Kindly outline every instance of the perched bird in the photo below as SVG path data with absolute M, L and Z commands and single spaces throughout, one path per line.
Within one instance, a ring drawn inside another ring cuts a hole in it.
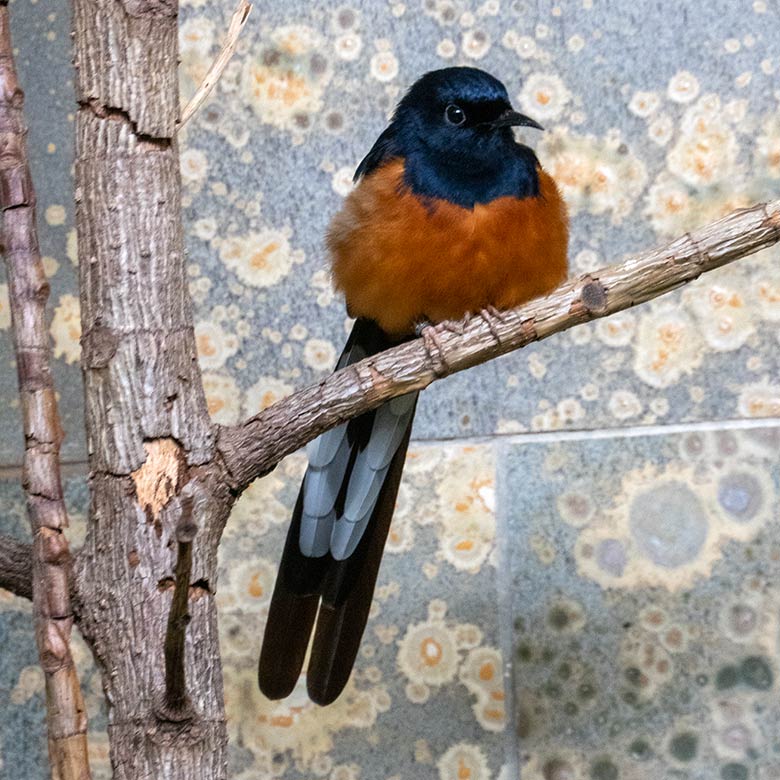
M 420 324 L 463 318 L 466 314 L 513 307 L 553 289 L 567 276 L 567 214 L 554 180 L 542 169 L 532 149 L 515 141 L 513 126 L 542 127 L 512 108 L 504 84 L 485 72 L 471 67 L 451 67 L 422 75 L 400 101 L 389 125 L 356 170 L 356 185 L 333 220 L 327 236 L 335 285 L 345 296 L 348 313 L 357 319 L 337 366 L 341 368 L 411 337 Z M 417 392 L 396 398 L 320 436 L 307 446 L 309 465 L 298 496 L 270 605 L 259 665 L 259 688 L 270 698 L 283 698 L 293 690 L 303 665 L 313 626 L 314 636 L 306 676 L 309 698 L 323 706 L 337 698 L 348 681 L 368 616 L 378 570 L 396 498 L 417 400 Z

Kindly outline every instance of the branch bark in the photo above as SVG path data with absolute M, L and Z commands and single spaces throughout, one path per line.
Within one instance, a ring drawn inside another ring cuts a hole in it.
M 216 85 L 236 50 L 241 32 L 245 25 L 253 6 L 246 0 L 240 0 L 233 14 L 223 46 L 207 72 L 202 82 L 182 112 L 178 127 L 179 131 L 195 114 Z
M 0 535 L 0 587 L 16 595 L 29 600 L 33 599 L 32 546 L 4 535 Z
M 708 272 L 780 241 L 780 200 L 735 212 L 661 247 L 633 256 L 618 264 L 565 283 L 547 297 L 506 312 L 473 317 L 460 323 L 444 323 L 423 330 L 423 337 L 361 361 L 291 395 L 238 426 L 222 427 L 217 444 L 235 492 L 243 490 L 252 480 L 272 470 L 280 460 L 326 430 L 399 395 L 427 387 L 432 382 L 593 319 L 607 316 L 664 294 Z
M 0 9 L 0 207 L 3 213 L 3 239 L 25 439 L 24 471 L 22 479 L 33 536 L 32 557 L 32 591 L 36 641 L 45 679 L 49 752 L 52 775 L 56 780 L 86 780 L 90 777 L 86 737 L 86 712 L 69 643 L 74 618 L 70 600 L 70 554 L 64 531 L 68 524 L 61 486 L 59 454 L 62 434 L 50 364 L 50 353 L 45 313 L 49 289 L 40 256 L 36 225 L 36 200 L 27 159 L 23 99 L 14 65 L 7 2 L 1 2 Z

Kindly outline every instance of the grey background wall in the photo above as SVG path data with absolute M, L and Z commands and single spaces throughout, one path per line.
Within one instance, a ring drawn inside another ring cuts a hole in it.
M 264 701 L 254 686 L 256 654 L 285 524 L 304 462 L 296 455 L 247 492 L 226 531 L 218 589 L 234 777 L 247 778 L 509 780 L 573 780 L 780 779 L 778 462 L 780 426 L 780 250 L 769 250 L 640 309 L 582 328 L 439 383 L 424 394 L 373 612 L 353 681 L 334 707 L 316 711 L 302 691 L 281 704 Z M 406 86 L 425 70 L 456 63 L 481 66 L 504 80 L 515 103 L 548 129 L 523 136 L 559 181 L 572 211 L 571 271 L 588 271 L 780 190 L 780 8 L 775 0 L 680 3 L 375 0 L 340 4 L 319 2 L 257 3 L 226 75 L 181 138 L 187 247 L 200 353 L 212 415 L 220 422 L 233 422 L 329 371 L 345 335 L 344 305 L 331 293 L 321 235 L 349 186 L 350 177 Z M 67 14 L 54 0 L 12 0 L 12 25 L 27 107 L 45 261 L 52 286 L 52 337 L 65 426 L 67 489 L 77 543 L 86 506 L 71 164 L 73 95 Z M 41 692 L 26 604 L 0 592 L 0 779 L 46 777 Z M 1 530 L 25 538 L 27 528 L 18 485 L 21 442 L 5 287 L 0 289 L 0 462 Z M 231 2 L 194 0 L 181 7 L 181 90 L 191 96 L 218 49 L 232 11 Z M 100 683 L 84 647 L 78 644 L 97 778 L 110 776 Z

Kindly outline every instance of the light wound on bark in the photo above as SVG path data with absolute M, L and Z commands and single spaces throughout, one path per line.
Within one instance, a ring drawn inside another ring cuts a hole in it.
M 186 466 L 184 453 L 180 445 L 171 438 L 149 440 L 143 444 L 147 456 L 142 466 L 131 474 L 135 485 L 138 502 L 147 514 L 154 520 L 158 519 L 161 511 L 180 490 L 184 482 Z

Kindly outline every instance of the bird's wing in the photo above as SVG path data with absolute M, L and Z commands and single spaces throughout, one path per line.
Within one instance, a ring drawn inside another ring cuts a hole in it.
M 329 551 L 331 532 L 336 519 L 335 505 L 343 482 L 350 458 L 350 447 L 347 438 L 347 424 L 345 423 L 323 434 L 308 445 L 307 452 L 309 463 L 302 486 L 303 502 L 299 540 L 301 553 L 309 557 L 321 557 Z
M 411 393 L 393 399 L 379 407 L 375 413 L 370 435 L 366 446 L 357 453 L 350 474 L 343 511 L 334 524 L 330 541 L 330 552 L 335 560 L 344 560 L 354 552 L 374 511 L 381 488 L 385 481 L 391 461 L 398 450 L 404 435 L 410 427 L 416 405 L 417 393 Z
M 371 149 L 358 166 L 354 175 L 354 181 L 368 175 L 392 158 L 398 157 L 400 153 L 397 144 L 395 125 L 392 122 L 379 136 Z
M 410 419 L 396 450 L 390 461 L 367 527 L 353 553 L 343 561 L 333 561 L 324 578 L 322 586 L 323 597 L 318 615 L 307 673 L 307 688 L 310 698 L 318 704 L 325 705 L 334 701 L 345 687 L 354 664 L 371 607 L 374 589 L 395 504 L 411 430 Z
M 320 557 L 329 552 L 331 534 L 337 516 L 336 503 L 345 481 L 350 464 L 352 445 L 348 436 L 349 422 L 325 432 L 308 444 L 306 450 L 309 463 L 302 486 L 303 502 L 299 536 L 300 550 L 303 555 L 309 557 Z M 336 366 L 336 371 L 365 357 L 376 339 L 370 327 L 358 320 Z

